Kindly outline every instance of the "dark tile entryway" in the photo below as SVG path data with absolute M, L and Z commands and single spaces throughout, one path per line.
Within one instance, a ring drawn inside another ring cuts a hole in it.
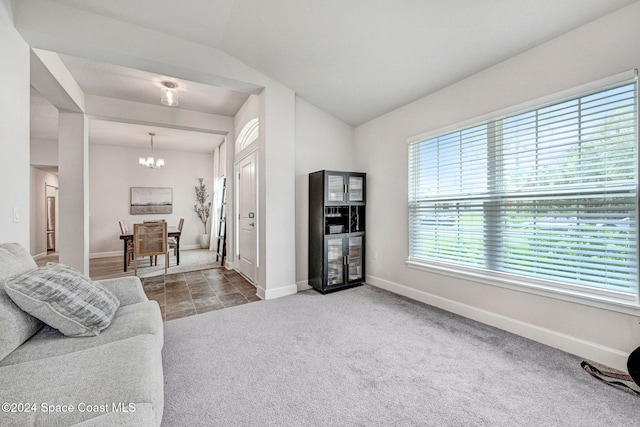
M 223 268 L 173 274 L 142 279 L 144 290 L 148 298 L 157 301 L 160 306 L 163 318 L 166 321 L 261 300 L 256 294 L 256 288 L 236 271 Z

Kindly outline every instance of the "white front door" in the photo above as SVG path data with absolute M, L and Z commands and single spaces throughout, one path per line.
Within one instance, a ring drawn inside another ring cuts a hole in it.
M 246 278 L 255 283 L 257 266 L 257 212 L 257 196 L 256 151 L 242 160 L 238 164 L 238 180 L 239 248 L 239 270 Z

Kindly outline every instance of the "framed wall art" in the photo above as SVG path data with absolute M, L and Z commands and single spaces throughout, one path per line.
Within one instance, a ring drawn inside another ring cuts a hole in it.
M 130 212 L 132 215 L 139 214 L 172 214 L 172 188 L 146 187 L 131 187 L 131 197 Z

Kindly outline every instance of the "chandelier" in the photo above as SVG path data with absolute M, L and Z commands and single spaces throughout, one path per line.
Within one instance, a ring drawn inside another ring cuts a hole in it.
M 155 159 L 154 155 L 153 142 L 153 138 L 155 135 L 155 133 L 149 133 L 151 140 L 151 152 L 150 156 L 146 157 L 139 157 L 139 165 L 144 167 L 151 168 L 160 168 L 164 166 L 164 159 L 162 158 Z

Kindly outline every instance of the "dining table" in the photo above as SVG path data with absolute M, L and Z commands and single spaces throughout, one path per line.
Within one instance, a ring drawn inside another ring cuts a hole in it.
M 174 237 L 176 241 L 176 260 L 178 266 L 180 262 L 180 240 L 181 232 L 177 226 L 167 226 L 167 233 L 168 237 Z M 127 270 L 128 264 L 128 260 L 127 247 L 129 242 L 133 242 L 134 237 L 133 232 L 128 232 L 130 233 L 121 234 L 119 239 L 123 240 L 124 256 L 124 272 L 128 271 Z

